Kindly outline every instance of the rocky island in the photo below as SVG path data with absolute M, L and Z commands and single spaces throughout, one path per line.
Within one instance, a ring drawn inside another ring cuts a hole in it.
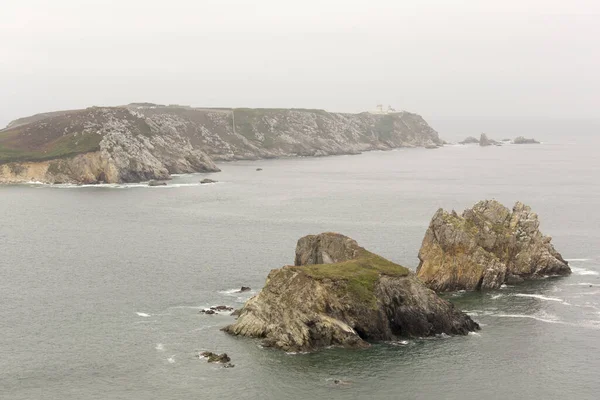
M 146 103 L 135 103 L 118 107 L 93 107 L 85 109 L 40 114 L 14 121 L 0 132 L 0 183 L 16 183 L 32 181 L 47 183 L 119 183 L 169 179 L 170 174 L 220 171 L 214 161 L 247 160 L 283 157 L 355 154 L 365 151 L 409 147 L 427 147 L 443 145 L 437 134 L 421 116 L 407 112 L 394 112 L 386 114 L 362 113 L 358 114 L 332 113 L 322 110 L 296 109 L 208 109 L 174 105 L 168 106 Z
M 264 339 L 264 345 L 290 351 L 309 351 L 333 345 L 355 348 L 369 347 L 369 341 L 387 341 L 402 337 L 421 337 L 439 334 L 466 334 L 479 328 L 477 323 L 427 287 L 408 269 L 385 259 L 362 248 L 351 238 L 335 233 L 304 236 L 297 243 L 295 265 L 273 270 L 269 273 L 266 285 L 259 294 L 251 298 L 243 307 L 236 322 L 223 329 L 230 334 Z
M 504 143 L 521 144 L 539 144 L 540 142 L 532 138 L 527 138 L 520 136 L 511 141 L 510 139 L 504 139 L 500 142 L 487 137 L 486 133 L 482 133 L 479 139 L 472 136 L 469 136 L 462 141 L 458 142 L 460 144 L 478 144 L 483 147 L 489 146 L 493 145 L 500 146 Z
M 522 136 L 519 136 L 513 140 L 513 144 L 540 144 L 540 142 L 532 138 L 526 138 Z
M 438 292 L 460 290 L 474 290 L 499 288 L 504 283 L 513 284 L 528 279 L 535 279 L 555 275 L 568 275 L 571 271 L 567 263 L 551 244 L 551 238 L 540 233 L 538 216 L 527 205 L 517 202 L 511 211 L 495 200 L 479 202 L 459 216 L 455 211 L 449 212 L 439 209 L 433 217 L 423 240 L 419 255 L 420 262 L 417 272 L 418 277 L 429 287 Z

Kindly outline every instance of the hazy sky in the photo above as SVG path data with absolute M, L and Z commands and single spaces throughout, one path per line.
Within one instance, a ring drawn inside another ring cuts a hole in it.
M 379 102 L 430 116 L 530 116 L 599 117 L 600 95 L 600 0 L 409 0 L 295 0 L 46 0 L 0 0 L 0 126 L 17 117 L 52 110 L 143 101 L 211 106 L 286 107 L 324 108 L 333 111 L 369 111 Z

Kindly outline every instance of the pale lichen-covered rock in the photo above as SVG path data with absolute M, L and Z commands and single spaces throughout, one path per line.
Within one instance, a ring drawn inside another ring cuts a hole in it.
M 382 115 L 366 113 L 357 114 L 331 113 L 321 110 L 287 109 L 205 109 L 182 106 L 164 106 L 147 103 L 137 103 L 121 107 L 92 107 L 87 109 L 40 114 L 15 121 L 0 133 L 0 166 L 13 164 L 14 168 L 0 168 L 0 183 L 14 183 L 32 180 L 49 183 L 70 182 L 74 183 L 133 182 L 168 179 L 173 173 L 208 172 L 219 171 L 213 161 L 303 156 L 322 156 L 340 154 L 356 154 L 362 151 L 403 147 L 428 147 L 442 145 L 438 135 L 419 115 L 403 112 Z M 50 169 L 48 161 L 63 160 L 58 171 Z M 20 166 L 27 169 L 23 174 L 12 172 Z M 89 158 L 78 156 L 92 154 Z
M 479 329 L 477 323 L 426 287 L 407 269 L 367 251 L 350 238 L 336 233 L 325 233 L 318 235 L 312 235 L 299 239 L 296 250 L 296 265 L 272 270 L 262 291 L 247 302 L 239 313 L 237 321 L 224 329 L 227 333 L 263 339 L 264 344 L 289 351 L 308 351 L 332 345 L 351 347 L 367 347 L 370 341 L 393 340 L 398 337 L 420 337 L 441 334 L 464 334 Z
M 539 230 L 538 216 L 529 207 L 517 201 L 512 211 L 494 200 L 480 202 L 460 216 L 455 212 L 447 212 L 441 209 L 436 212 L 424 237 L 419 254 L 420 263 L 417 272 L 418 277 L 435 291 L 474 290 L 500 287 L 504 283 L 514 283 L 528 279 L 534 279 L 552 275 L 566 275 L 571 272 L 568 264 L 550 243 L 551 238 L 542 234 Z

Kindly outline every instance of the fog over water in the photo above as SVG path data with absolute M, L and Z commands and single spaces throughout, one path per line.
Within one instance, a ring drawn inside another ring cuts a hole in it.
M 593 0 L 509 0 L 498 2 L 471 0 L 449 2 L 445 0 L 397 1 L 338 0 L 285 2 L 274 0 L 175 0 L 167 2 L 140 0 L 54 0 L 4 1 L 1 7 L 0 46 L 0 126 L 16 118 L 45 111 L 122 104 L 137 101 L 232 107 L 299 107 L 351 112 L 371 110 L 379 103 L 422 114 L 427 118 L 448 116 L 491 117 L 597 117 L 600 88 L 600 2 Z

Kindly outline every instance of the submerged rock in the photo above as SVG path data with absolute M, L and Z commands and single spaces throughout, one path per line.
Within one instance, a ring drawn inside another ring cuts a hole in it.
M 256 168 L 256 171 L 261 171 L 264 169 L 260 168 Z
M 550 243 L 551 238 L 542 234 L 539 230 L 538 216 L 529 207 L 517 201 L 512 211 L 495 200 L 478 202 L 473 208 L 465 210 L 461 217 L 455 211 L 449 212 L 439 209 L 434 216 L 423 240 L 419 255 L 420 262 L 417 272 L 418 277 L 431 288 L 437 291 L 473 290 L 499 288 L 504 283 L 514 284 L 527 279 L 533 279 L 551 275 L 568 275 L 571 271 L 568 264 Z
M 202 184 L 217 183 L 218 181 L 207 178 L 204 179 L 199 182 Z
M 334 233 L 322 233 L 301 238 L 297 243 L 295 265 L 270 271 L 265 288 L 244 305 L 236 322 L 223 330 L 231 334 L 265 339 L 263 344 L 289 351 L 309 351 L 332 345 L 358 348 L 370 346 L 367 341 L 393 340 L 398 337 L 419 337 L 440 334 L 466 334 L 470 331 L 479 329 L 478 324 L 451 304 L 423 285 L 411 271 L 366 250 L 349 237 Z
M 160 181 L 158 181 L 152 180 L 148 182 L 148 186 L 153 186 L 151 187 L 158 186 L 166 186 L 167 184 L 166 182 Z

